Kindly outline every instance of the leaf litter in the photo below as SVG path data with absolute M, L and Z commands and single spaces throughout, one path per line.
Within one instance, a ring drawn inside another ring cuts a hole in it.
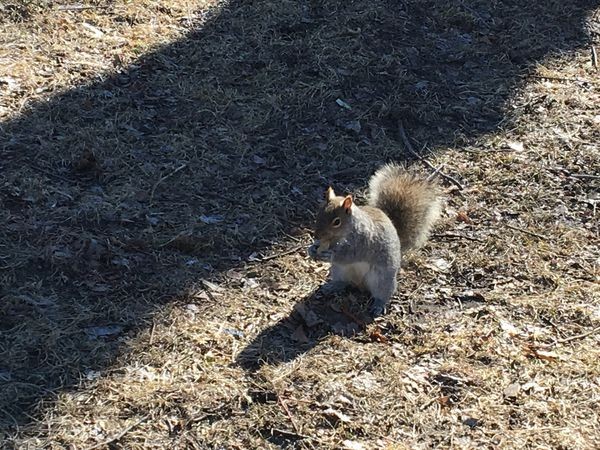
M 469 1 L 435 2 L 408 1 L 393 9 L 385 2 L 141 1 L 93 2 L 72 10 L 67 2 L 13 2 L 0 6 L 0 142 L 0 286 L 0 439 L 7 448 L 172 448 L 426 448 L 598 448 L 599 342 L 598 236 L 598 73 L 591 65 L 588 46 L 598 28 L 598 7 L 586 1 L 526 3 Z M 362 196 L 367 178 L 379 164 L 409 156 L 395 133 L 401 117 L 410 142 L 444 174 L 460 180 L 460 188 L 437 173 L 446 197 L 445 214 L 426 248 L 407 257 L 388 316 L 363 325 L 366 300 L 361 294 L 315 295 L 328 271 L 294 247 L 309 244 L 314 209 L 328 183 Z

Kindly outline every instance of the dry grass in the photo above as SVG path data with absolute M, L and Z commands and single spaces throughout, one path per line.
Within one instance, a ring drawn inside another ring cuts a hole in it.
M 600 294 L 599 279 L 600 75 L 591 58 L 591 46 L 599 46 L 600 12 L 596 1 L 490 2 L 481 0 L 340 2 L 194 1 L 95 1 L 86 9 L 68 9 L 72 2 L 14 2 L 0 5 L 0 404 L 0 440 L 5 448 L 128 448 L 547 448 L 590 449 L 600 447 Z M 327 267 L 308 260 L 303 249 L 310 241 L 312 214 L 326 184 L 361 195 L 371 172 L 385 161 L 410 159 L 396 132 L 401 119 L 414 147 L 464 187 L 446 183 L 445 215 L 428 247 L 408 260 L 390 314 L 362 329 L 365 298 L 354 292 L 328 299 L 318 291 Z

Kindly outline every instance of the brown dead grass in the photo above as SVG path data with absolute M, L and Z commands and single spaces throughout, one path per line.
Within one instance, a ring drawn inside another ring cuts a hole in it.
M 600 29 L 598 4 L 591 1 L 563 2 L 407 1 L 307 2 L 127 1 L 94 1 L 88 9 L 63 10 L 71 2 L 13 2 L 0 6 L 0 441 L 4 448 L 395 448 L 550 448 L 591 449 L 600 447 L 600 298 L 599 275 L 600 75 L 590 56 Z M 371 172 L 385 161 L 409 159 L 396 133 L 401 119 L 415 148 L 464 187 L 445 182 L 447 202 L 443 218 L 427 248 L 408 259 L 389 315 L 361 328 L 366 298 L 353 291 L 331 299 L 318 292 L 327 268 L 306 258 L 313 210 L 326 184 L 361 195 Z

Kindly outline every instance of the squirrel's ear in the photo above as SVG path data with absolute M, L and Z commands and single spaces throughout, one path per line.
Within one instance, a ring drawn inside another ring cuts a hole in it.
M 353 200 L 351 195 L 349 195 L 344 198 L 344 199 L 341 206 L 345 209 L 346 213 L 349 214 L 351 213 L 351 208 L 353 204 Z
M 330 201 L 334 199 L 336 196 L 336 195 L 332 187 L 330 185 L 327 190 L 325 195 L 325 199 L 326 201 Z

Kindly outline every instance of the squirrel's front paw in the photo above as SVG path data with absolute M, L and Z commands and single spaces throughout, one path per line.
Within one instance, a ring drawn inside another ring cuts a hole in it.
M 318 258 L 317 257 L 318 249 L 318 244 L 316 243 L 314 243 L 308 247 L 307 252 L 310 257 L 314 259 Z
M 307 251 L 309 256 L 314 259 L 320 261 L 328 262 L 331 260 L 332 254 L 331 250 L 320 251 L 320 244 L 318 241 L 309 246 Z

